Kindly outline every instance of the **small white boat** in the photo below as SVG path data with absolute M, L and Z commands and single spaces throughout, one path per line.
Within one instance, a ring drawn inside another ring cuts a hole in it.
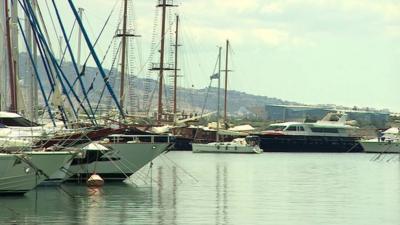
M 400 141 L 398 140 L 390 140 L 378 141 L 378 139 L 376 138 L 374 139 L 360 141 L 360 143 L 366 153 L 400 153 Z
M 249 136 L 245 138 L 237 138 L 230 142 L 214 142 L 206 144 L 193 143 L 192 145 L 192 149 L 193 153 L 261 153 L 264 151 L 259 147 L 258 142 L 258 137 L 253 136 Z
M 359 141 L 365 152 L 370 153 L 400 153 L 400 141 L 399 128 L 395 128 L 393 127 L 383 132 L 381 137 L 376 138 L 372 139 Z

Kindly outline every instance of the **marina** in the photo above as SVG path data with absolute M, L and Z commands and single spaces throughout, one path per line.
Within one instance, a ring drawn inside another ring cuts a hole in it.
M 400 15 L 400 8 L 386 0 L 382 3 L 358 4 L 331 2 L 328 8 L 323 2 L 314 3 L 301 0 L 297 3 L 281 0 L 272 3 L 256 0 L 247 2 L 206 0 L 202 1 L 155 0 L 151 2 L 127 0 L 42 0 L 0 0 L 0 204 L 0 224 L 232 224 L 311 225 L 315 224 L 396 225 L 400 223 L 400 110 L 397 97 L 397 64 L 387 58 L 398 59 L 397 36 L 392 18 Z M 384 92 L 377 88 L 376 77 L 389 78 Z M 363 19 L 348 18 L 349 12 Z M 346 32 L 338 27 L 353 27 Z M 368 21 L 372 17 L 378 15 L 379 19 Z

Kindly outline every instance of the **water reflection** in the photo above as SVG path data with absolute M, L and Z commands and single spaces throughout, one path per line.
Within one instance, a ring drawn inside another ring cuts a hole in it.
M 385 160 L 371 161 L 371 155 L 355 154 L 263 154 L 255 156 L 249 156 L 177 153 L 169 153 L 179 167 L 174 164 L 157 161 L 152 169 L 152 185 L 107 184 L 99 189 L 92 189 L 82 185 L 66 184 L 59 188 L 51 187 L 42 187 L 29 193 L 23 197 L 0 197 L 0 224 L 142 224 L 151 225 L 238 224 L 304 225 L 315 224 L 390 225 L 399 223 L 400 219 L 400 163 L 391 159 L 389 163 Z
M 225 164 L 221 169 L 221 165 L 217 164 L 216 167 L 216 214 L 215 212 L 216 219 L 215 224 L 221 225 L 223 224 L 227 224 L 228 220 L 228 213 L 227 211 L 228 207 L 227 198 L 228 200 L 227 194 L 228 196 L 228 179 L 227 168 Z

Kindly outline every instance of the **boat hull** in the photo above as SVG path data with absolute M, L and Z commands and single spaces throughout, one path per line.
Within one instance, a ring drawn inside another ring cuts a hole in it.
M 400 153 L 400 143 L 398 142 L 392 142 L 384 141 L 386 142 L 370 141 L 360 141 L 360 143 L 362 146 L 365 152 L 370 153 L 392 153 L 392 154 L 396 153 Z
M 260 138 L 260 147 L 266 152 L 316 152 L 323 153 L 325 152 L 330 153 L 363 152 L 363 150 L 361 146 L 358 141 L 360 139 L 356 137 L 340 137 L 318 136 L 287 135 L 258 135 Z
M 109 149 L 108 151 L 97 151 L 86 150 L 86 157 L 81 159 L 74 159 L 67 173 L 72 176 L 68 177 L 67 182 L 85 182 L 94 173 L 98 174 L 105 182 L 110 181 L 123 181 L 137 171 L 167 150 L 171 143 L 112 143 L 103 145 Z
M 38 185 L 48 177 L 56 172 L 72 158 L 74 154 L 67 152 L 28 152 L 23 155 L 7 154 L 2 154 L 0 158 L 0 194 L 23 194 L 30 190 L 34 189 Z M 27 157 L 24 159 L 21 157 Z
M 193 153 L 260 153 L 263 151 L 257 146 L 242 146 L 228 145 L 217 143 L 201 144 L 197 144 L 193 143 L 192 145 L 193 149 Z

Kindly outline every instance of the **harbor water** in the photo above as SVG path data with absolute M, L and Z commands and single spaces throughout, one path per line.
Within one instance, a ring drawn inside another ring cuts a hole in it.
M 135 183 L 113 184 L 107 183 L 100 189 L 89 188 L 84 184 L 64 184 L 60 187 L 40 187 L 22 196 L 12 196 L 0 197 L 0 224 L 163 224 L 167 225 L 180 224 L 184 225 L 197 224 L 236 224 L 307 225 L 318 224 L 329 225 L 333 224 L 348 225 L 400 225 L 400 167 L 398 155 L 386 155 L 378 157 L 374 154 L 353 153 L 345 154 L 272 153 L 254 154 L 194 154 L 190 152 L 169 152 L 155 160 L 152 169 L 148 166 L 132 177 L 131 181 Z

